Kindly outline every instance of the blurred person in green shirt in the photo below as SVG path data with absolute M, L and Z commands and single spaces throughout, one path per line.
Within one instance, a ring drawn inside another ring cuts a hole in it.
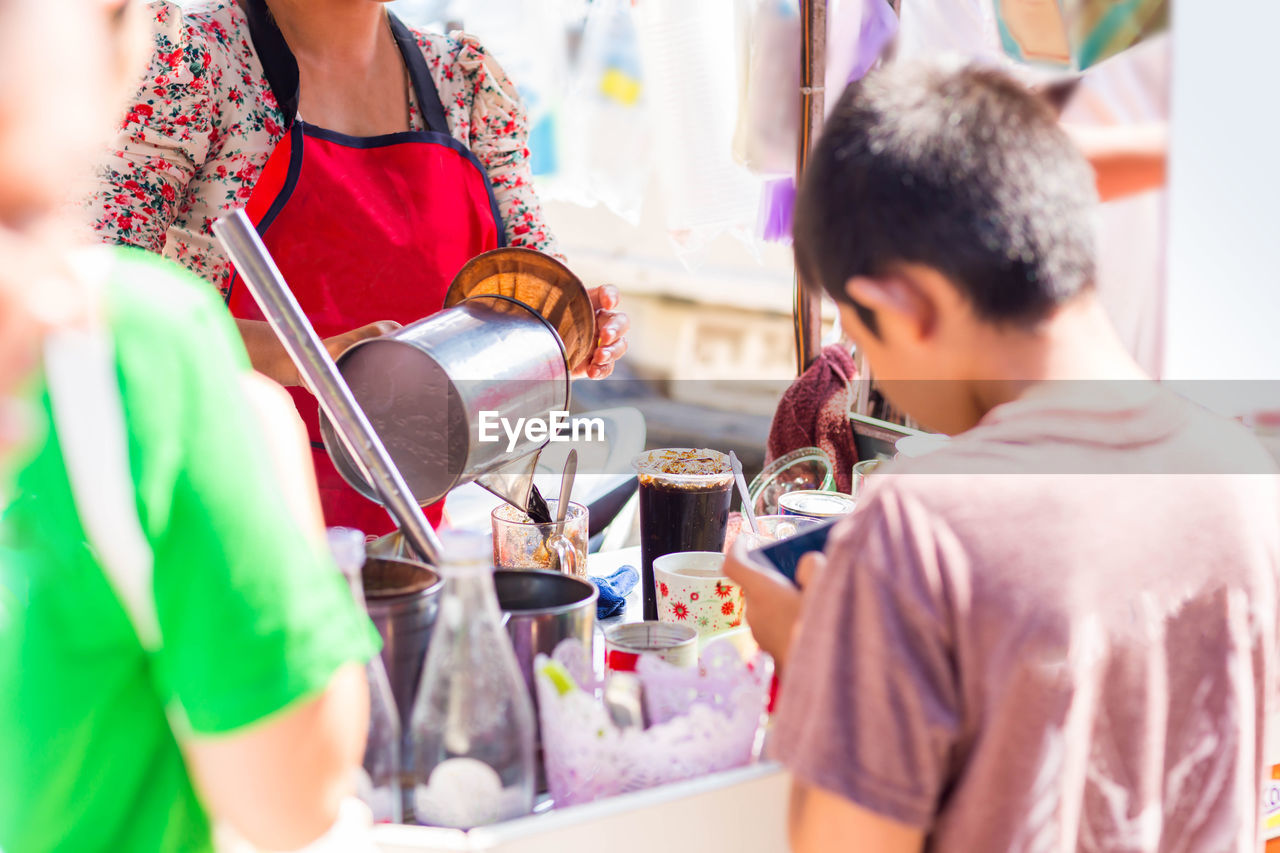
M 0 848 L 6 852 L 212 850 L 215 823 L 262 848 L 295 849 L 331 826 L 360 761 L 368 720 L 362 662 L 376 652 L 376 635 L 328 558 L 302 430 L 283 391 L 254 376 L 230 318 L 210 291 L 160 260 L 124 251 L 66 249 L 55 215 L 119 103 L 110 87 L 135 77 L 128 41 L 132 9 L 120 0 L 0 0 L 0 410 Z

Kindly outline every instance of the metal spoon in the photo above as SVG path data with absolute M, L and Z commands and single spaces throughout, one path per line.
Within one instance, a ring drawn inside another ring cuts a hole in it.
M 729 456 L 736 483 L 742 499 L 743 510 L 752 534 L 758 534 L 758 527 L 744 475 L 742 466 L 734 451 L 730 451 Z
M 642 730 L 647 727 L 644 710 L 642 681 L 635 674 L 626 672 L 617 672 L 610 675 L 604 687 L 602 700 L 611 719 L 618 728 L 624 730 L 630 728 Z
M 557 507 L 556 525 L 553 531 L 554 535 L 559 535 L 563 533 L 565 521 L 570 502 L 571 491 L 576 475 L 578 457 L 576 449 L 570 449 L 565 462 Z

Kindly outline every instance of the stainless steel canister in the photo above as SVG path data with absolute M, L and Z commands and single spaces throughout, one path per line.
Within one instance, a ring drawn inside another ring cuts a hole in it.
M 494 572 L 494 585 L 500 608 L 507 619 L 506 626 L 521 670 L 536 706 L 537 700 L 533 677 L 533 662 L 538 653 L 550 655 L 562 640 L 575 637 L 589 654 L 593 637 L 598 593 L 594 584 L 589 581 L 552 571 L 524 569 L 509 570 L 499 569 Z
M 504 484 L 500 469 L 539 450 L 549 439 L 520 430 L 513 440 L 499 424 L 503 418 L 511 428 L 532 418 L 548 422 L 553 411 L 568 411 L 570 378 L 563 344 L 553 327 L 533 309 L 504 295 L 477 296 L 383 337 L 363 341 L 342 353 L 336 364 L 414 496 L 424 505 L 442 499 L 454 486 L 489 476 Z M 346 481 L 371 500 L 378 499 L 323 416 L 320 428 L 330 457 Z M 525 494 L 513 502 L 524 507 L 533 468 L 529 465 L 528 478 L 518 475 L 514 489 Z M 482 416 L 489 425 L 486 435 L 497 440 L 481 440 Z M 509 500 L 502 487 L 482 483 Z

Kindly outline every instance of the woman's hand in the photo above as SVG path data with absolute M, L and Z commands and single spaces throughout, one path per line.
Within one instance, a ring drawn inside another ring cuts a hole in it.
M 631 324 L 626 314 L 615 310 L 619 303 L 619 294 L 617 288 L 611 285 L 603 285 L 589 290 L 590 297 L 595 313 L 597 336 L 596 347 L 588 364 L 580 374 L 592 379 L 603 379 L 613 372 L 615 362 L 627 352 L 628 344 L 625 335 Z

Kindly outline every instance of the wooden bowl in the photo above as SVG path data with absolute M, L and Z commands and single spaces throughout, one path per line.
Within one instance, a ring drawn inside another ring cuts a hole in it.
M 563 342 L 570 371 L 575 372 L 586 366 L 595 348 L 596 334 L 594 312 L 586 287 L 576 275 L 558 260 L 535 250 L 517 247 L 494 249 L 477 256 L 467 263 L 457 275 L 447 291 L 444 307 L 449 308 L 472 296 L 496 294 L 520 301 L 544 317 L 555 329 Z

